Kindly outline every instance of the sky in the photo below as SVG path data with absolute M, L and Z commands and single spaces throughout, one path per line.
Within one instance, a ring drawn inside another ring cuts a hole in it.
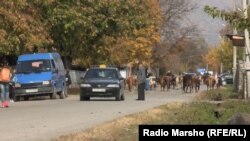
M 209 45 L 218 45 L 220 41 L 219 31 L 224 27 L 226 22 L 223 21 L 219 19 L 214 19 L 204 12 L 204 6 L 207 5 L 214 7 L 218 7 L 219 9 L 223 9 L 228 11 L 232 11 L 233 9 L 233 0 L 193 0 L 191 1 L 197 4 L 197 9 L 196 9 L 189 14 L 190 15 L 186 17 L 186 20 L 191 24 L 196 25 L 196 26 L 203 36 Z M 243 0 L 236 0 L 236 7 L 239 7 L 240 9 L 240 2 Z

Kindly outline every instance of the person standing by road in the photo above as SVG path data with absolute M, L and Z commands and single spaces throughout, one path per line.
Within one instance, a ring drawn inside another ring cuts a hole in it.
M 146 76 L 146 72 L 144 67 L 142 63 L 139 63 L 139 67 L 137 72 L 137 76 L 138 90 L 138 99 L 136 100 L 145 100 L 145 88 Z
M 68 69 L 66 72 L 65 79 L 66 77 L 66 83 L 69 88 L 69 84 L 70 86 L 71 84 L 72 83 L 70 73 Z
M 6 62 L 5 61 L 4 65 L 0 66 L 2 67 L 0 73 L 0 82 L 1 98 L 1 105 L 3 108 L 8 107 L 9 107 L 9 85 L 11 73 L 10 74 L 10 69 Z

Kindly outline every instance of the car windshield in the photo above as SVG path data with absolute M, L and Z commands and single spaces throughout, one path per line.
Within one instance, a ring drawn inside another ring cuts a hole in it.
M 90 69 L 90 70 L 86 72 L 85 78 L 110 78 L 108 79 L 118 78 L 118 75 L 116 70 L 112 69 Z
M 221 74 L 220 77 L 223 77 L 227 75 L 231 75 L 228 73 L 223 73 L 225 74 Z
M 42 72 L 51 71 L 51 67 L 50 60 L 30 60 L 28 61 L 19 61 L 17 64 L 16 71 L 17 75 L 19 73 L 38 73 Z
M 233 75 L 225 75 L 227 76 L 223 76 L 226 78 L 233 78 Z
M 225 78 L 229 78 L 234 76 L 231 74 L 225 74 L 220 76 L 220 77 Z

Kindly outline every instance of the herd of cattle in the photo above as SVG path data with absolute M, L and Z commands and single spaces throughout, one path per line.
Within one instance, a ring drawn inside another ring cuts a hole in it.
M 212 75 L 200 75 L 192 74 L 186 73 L 188 74 L 176 75 L 172 74 L 168 74 L 160 76 L 157 80 L 157 84 L 160 86 L 160 90 L 163 91 L 168 91 L 171 89 L 182 88 L 183 92 L 187 93 L 198 92 L 200 89 L 201 84 L 205 84 L 207 86 L 207 90 L 210 90 L 215 88 L 219 88 L 222 84 L 218 78 Z M 136 88 L 137 84 L 136 77 L 134 76 L 129 76 L 126 80 L 126 85 L 129 91 L 131 91 Z M 150 81 L 150 90 L 153 90 L 155 85 Z

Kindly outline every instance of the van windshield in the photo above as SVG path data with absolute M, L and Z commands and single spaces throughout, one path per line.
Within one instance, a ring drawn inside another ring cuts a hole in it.
M 26 61 L 19 61 L 17 64 L 16 71 L 17 75 L 19 73 L 37 73 L 51 71 L 51 67 L 50 60 L 30 60 Z

